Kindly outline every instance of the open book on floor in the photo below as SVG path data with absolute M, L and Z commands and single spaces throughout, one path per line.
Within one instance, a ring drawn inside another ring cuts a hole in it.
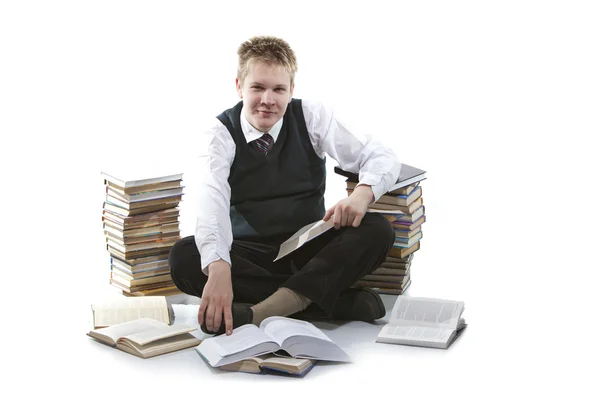
M 389 323 L 383 327 L 376 340 L 378 342 L 447 349 L 462 332 L 467 325 L 462 317 L 464 309 L 464 302 L 420 297 L 399 296 L 393 308 Z
M 94 328 L 98 328 L 110 326 L 142 318 L 151 318 L 166 324 L 172 323 L 174 316 L 172 308 L 168 303 L 165 296 L 149 296 L 145 297 L 134 298 L 124 297 L 112 298 L 92 303 L 93 322 Z
M 283 317 L 269 317 L 262 322 L 259 327 L 249 324 L 234 329 L 230 336 L 222 335 L 203 340 L 196 350 L 212 367 L 218 367 L 254 357 L 276 352 L 282 350 L 295 358 L 347 362 L 351 362 L 349 355 L 321 331 L 309 322 Z
M 141 318 L 136 320 L 123 323 L 104 328 L 96 329 L 89 332 L 89 336 L 103 343 L 142 358 L 146 358 L 187 348 L 197 346 L 201 341 L 189 333 L 197 329 L 195 327 L 183 325 L 170 325 L 148 318 Z
M 316 363 L 314 360 L 306 359 L 299 359 L 290 357 L 278 356 L 264 356 L 253 357 L 230 364 L 224 365 L 218 368 L 225 371 L 242 372 L 258 374 L 276 374 L 300 376 L 306 375 Z

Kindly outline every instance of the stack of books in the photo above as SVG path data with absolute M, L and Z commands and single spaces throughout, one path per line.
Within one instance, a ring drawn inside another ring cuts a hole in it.
M 402 163 L 400 175 L 395 185 L 376 202 L 369 207 L 368 211 L 382 214 L 390 222 L 395 233 L 396 240 L 385 262 L 377 269 L 370 274 L 357 281 L 354 286 L 371 288 L 381 294 L 403 294 L 411 284 L 410 267 L 414 253 L 420 249 L 420 241 L 423 236 L 421 227 L 425 220 L 425 210 L 420 182 L 425 179 L 426 171 Z M 347 177 L 347 194 L 351 194 L 359 181 L 358 175 L 335 167 L 334 171 L 338 174 Z
M 130 296 L 167 295 L 180 293 L 172 281 L 168 261 L 169 251 L 180 238 L 179 219 L 179 203 L 183 196 L 182 174 L 176 174 L 144 179 L 123 180 L 102 172 L 106 189 L 106 198 L 103 208 L 103 227 L 111 263 L 110 284 L 122 290 L 123 294 Z

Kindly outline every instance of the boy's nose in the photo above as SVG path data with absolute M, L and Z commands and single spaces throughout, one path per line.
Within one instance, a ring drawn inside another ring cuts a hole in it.
M 272 94 L 269 90 L 265 90 L 265 91 L 262 96 L 262 102 L 268 105 L 272 105 L 274 102 L 274 100 Z

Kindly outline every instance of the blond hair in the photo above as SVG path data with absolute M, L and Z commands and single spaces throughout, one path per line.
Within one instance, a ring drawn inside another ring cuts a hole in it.
M 238 49 L 238 59 L 239 57 L 237 77 L 242 83 L 249 72 L 252 63 L 260 62 L 270 66 L 281 66 L 285 68 L 290 75 L 292 85 L 294 82 L 295 74 L 298 68 L 295 54 L 287 42 L 279 38 L 271 36 L 254 36 L 241 44 Z

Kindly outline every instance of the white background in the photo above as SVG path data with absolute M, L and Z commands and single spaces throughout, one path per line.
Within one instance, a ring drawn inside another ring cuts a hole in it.
M 90 301 L 107 287 L 109 265 L 102 235 L 101 215 L 103 183 L 99 173 L 123 163 L 166 165 L 185 172 L 186 197 L 182 207 L 182 234 L 192 234 L 194 221 L 193 160 L 198 151 L 198 135 L 206 121 L 238 101 L 234 86 L 238 45 L 252 35 L 269 34 L 285 38 L 295 50 L 299 61 L 295 97 L 320 100 L 336 108 L 341 119 L 357 130 L 375 135 L 395 149 L 401 161 L 428 170 L 423 186 L 428 218 L 420 251 L 414 256 L 412 295 L 465 300 L 469 332 L 447 352 L 399 350 L 394 357 L 384 354 L 324 379 L 294 381 L 292 397 L 320 388 L 336 397 L 352 393 L 366 396 L 479 398 L 571 396 L 575 398 L 597 397 L 598 325 L 598 151 L 600 96 L 600 13 L 595 1 L 515 1 L 321 2 L 262 1 L 258 2 L 6 1 L 0 5 L 0 115 L 2 186 L 2 357 L 9 370 L 3 390 L 39 394 L 61 393 L 66 397 L 175 396 L 220 398 L 248 387 L 248 380 L 220 379 L 216 385 L 184 373 L 197 366 L 192 363 L 162 370 L 159 362 L 149 380 L 132 365 L 106 357 L 99 360 L 87 353 Z M 343 179 L 333 175 L 334 163 L 328 162 L 328 206 L 345 196 Z M 281 395 L 281 384 L 267 387 L 263 397 Z

